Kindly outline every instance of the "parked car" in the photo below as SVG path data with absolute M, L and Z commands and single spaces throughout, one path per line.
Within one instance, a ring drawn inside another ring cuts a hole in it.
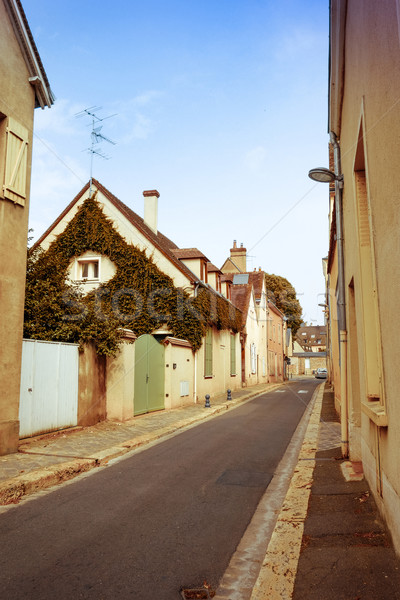
M 327 369 L 325 368 L 317 368 L 315 372 L 315 378 L 319 378 L 326 379 L 327 377 Z

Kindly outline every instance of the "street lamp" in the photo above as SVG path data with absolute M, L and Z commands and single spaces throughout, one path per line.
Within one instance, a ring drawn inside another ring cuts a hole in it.
M 343 239 L 343 202 L 342 198 L 343 188 L 343 175 L 341 169 L 341 156 L 339 143 L 334 132 L 330 132 L 330 141 L 333 149 L 334 165 L 334 172 L 324 167 L 311 169 L 307 175 L 314 181 L 325 183 L 335 183 L 335 200 L 336 242 L 338 262 L 337 298 L 338 314 L 339 344 L 339 357 L 341 384 L 341 425 L 342 453 L 343 457 L 347 458 L 349 454 L 348 425 L 347 388 L 347 373 L 346 369 L 347 361 L 347 335 L 345 301 L 345 285 L 344 262 Z
M 320 167 L 318 168 L 314 168 L 309 171 L 308 175 L 313 181 L 325 183 L 331 183 L 337 180 L 339 187 L 343 187 L 343 175 L 335 175 L 335 173 L 324 167 Z

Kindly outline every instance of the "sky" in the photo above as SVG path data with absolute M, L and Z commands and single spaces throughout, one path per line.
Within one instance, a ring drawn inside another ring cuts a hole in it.
M 310 168 L 328 165 L 327 103 L 328 99 L 328 0 L 113 0 L 67 0 L 21 0 L 56 100 L 51 109 L 35 109 L 30 218 L 34 237 L 38 238 L 90 179 L 90 118 L 75 115 L 90 106 L 103 121 L 101 133 L 116 144 L 103 142 L 99 148 L 109 159 L 94 156 L 93 176 L 133 210 L 143 217 L 143 191 L 157 189 L 160 195 L 158 229 L 182 248 L 196 247 L 221 268 L 235 239 L 247 248 L 249 271 L 258 268 L 287 278 L 296 289 L 306 323 L 323 324 L 324 279 L 321 260 L 328 253 L 328 186 L 312 182 L 307 175 Z

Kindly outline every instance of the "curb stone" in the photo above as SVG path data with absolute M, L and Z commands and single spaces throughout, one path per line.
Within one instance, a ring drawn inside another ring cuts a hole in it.
M 321 384 L 316 390 L 314 404 L 293 477 L 280 512 L 250 600 L 291 600 L 296 576 L 305 521 L 307 514 L 309 498 L 311 491 L 316 454 L 323 395 L 325 384 Z

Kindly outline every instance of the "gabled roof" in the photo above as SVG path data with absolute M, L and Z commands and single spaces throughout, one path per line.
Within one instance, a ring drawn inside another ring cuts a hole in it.
M 213 273 L 213 272 L 217 273 L 221 273 L 220 269 L 216 266 L 210 262 L 208 262 L 207 265 L 207 272 L 209 273 Z
M 238 285 L 232 286 L 231 291 L 231 301 L 242 313 L 243 317 L 243 326 L 245 326 L 248 314 L 250 303 L 251 296 L 253 292 L 253 288 L 251 284 L 244 284 L 242 285 Z
M 268 300 L 268 308 L 272 310 L 272 311 L 283 319 L 285 315 L 280 310 L 271 300 Z
M 20 0 L 4 0 L 5 6 L 10 18 L 13 28 L 27 66 L 29 74 L 29 80 L 35 90 L 35 107 L 45 108 L 45 106 L 51 107 L 54 102 L 55 98 L 51 88 L 39 54 L 30 28 Z
M 234 274 L 232 273 L 223 273 L 221 276 L 221 282 L 228 282 L 232 283 L 233 282 L 233 278 Z
M 92 180 L 93 186 L 99 190 L 128 220 L 131 224 L 135 227 L 163 254 L 194 284 L 198 279 L 192 271 L 174 255 L 174 250 L 178 249 L 177 245 L 159 231 L 156 233 L 146 225 L 143 218 L 138 215 L 109 191 L 99 182 L 93 178 Z M 62 221 L 71 209 L 82 197 L 89 188 L 90 183 L 88 182 L 48 229 L 42 235 L 33 246 L 39 246 L 61 220 Z
M 254 272 L 249 272 L 249 280 L 253 285 L 255 296 L 257 300 L 261 298 L 262 293 L 265 279 L 265 275 L 264 271 L 252 271 Z
M 209 260 L 201 251 L 196 248 L 190 248 L 180 249 L 175 246 L 173 250 L 172 250 L 177 259 L 197 259 L 201 258 L 205 260 L 207 262 L 209 262 Z
M 236 273 L 242 273 L 241 269 L 237 266 L 233 260 L 229 257 L 224 263 L 221 268 L 222 273 L 223 272 L 227 272 L 232 273 L 232 267 L 234 268 Z

